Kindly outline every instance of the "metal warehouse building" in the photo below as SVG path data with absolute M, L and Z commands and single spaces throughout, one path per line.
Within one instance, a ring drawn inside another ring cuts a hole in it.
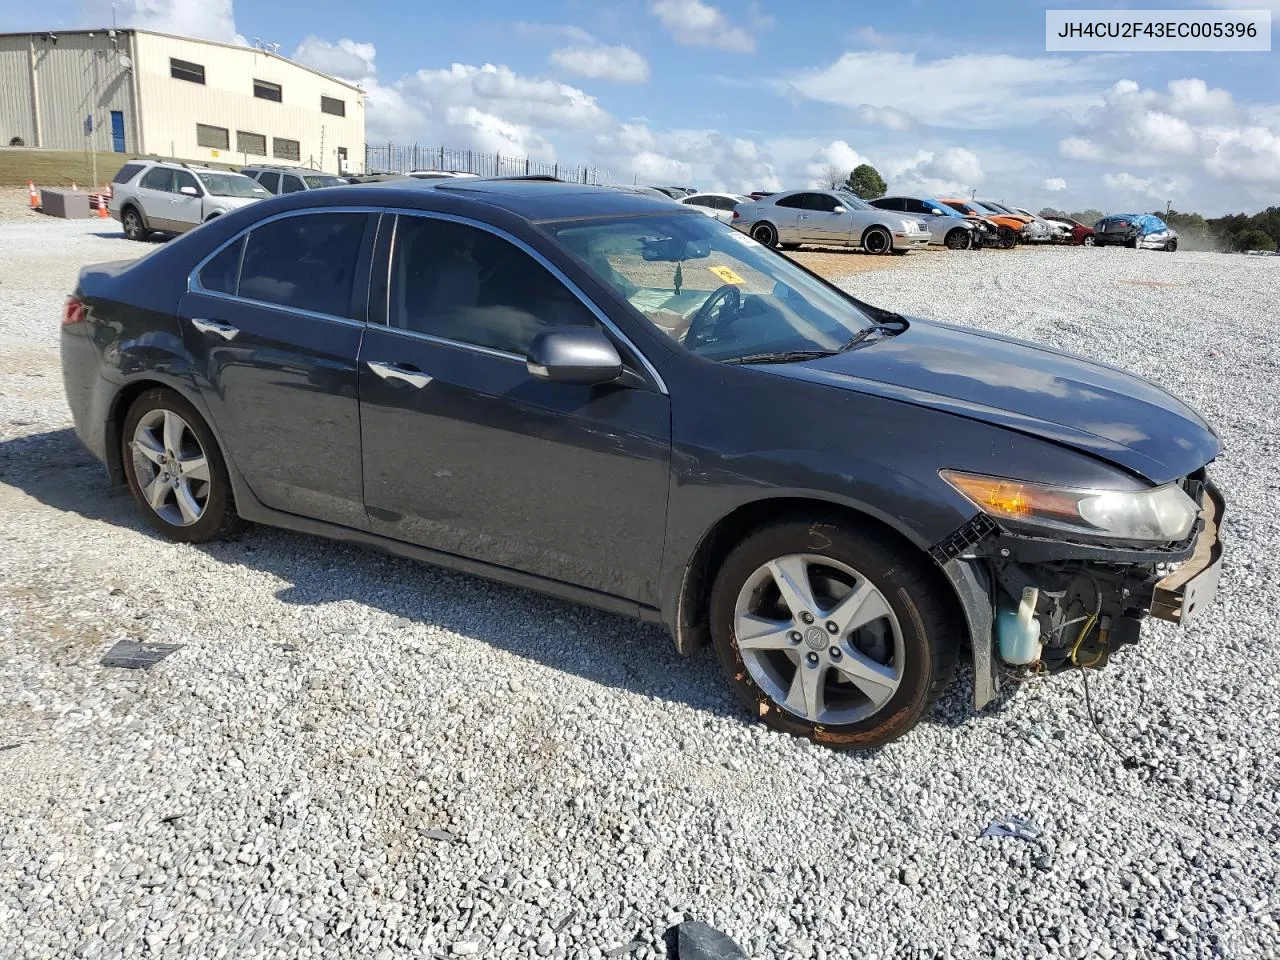
M 185 160 L 239 164 L 264 161 L 308 166 L 333 172 L 362 169 L 365 149 L 363 96 L 359 88 L 263 49 L 236 46 L 133 29 L 106 29 L 89 31 L 0 34 L 0 145 L 161 155 Z

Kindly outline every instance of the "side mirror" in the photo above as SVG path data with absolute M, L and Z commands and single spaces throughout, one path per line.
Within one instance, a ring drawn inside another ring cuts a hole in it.
M 585 385 L 605 384 L 617 380 L 623 373 L 622 360 L 616 348 L 602 332 L 596 328 L 572 327 L 549 330 L 536 335 L 529 348 L 526 363 L 528 371 L 535 376 L 548 381 Z
M 942 216 L 944 212 L 940 209 L 936 208 L 931 208 L 930 213 L 935 216 Z
M 190 186 L 184 186 L 179 189 L 181 194 L 189 196 L 199 196 L 199 192 L 196 187 Z
M 847 212 L 846 208 L 842 205 L 837 205 L 833 208 L 832 212 L 836 214 L 843 214 Z

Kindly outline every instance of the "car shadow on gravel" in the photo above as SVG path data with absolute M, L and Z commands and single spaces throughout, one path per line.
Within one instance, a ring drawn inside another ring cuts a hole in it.
M 283 603 L 314 608 L 351 601 L 412 623 L 434 625 L 590 681 L 682 704 L 747 724 L 754 722 L 731 695 L 710 649 L 687 659 L 678 656 L 664 628 L 355 545 L 263 526 L 252 526 L 238 539 L 191 546 L 221 563 L 263 571 L 290 583 L 274 595 Z M 150 528 L 125 488 L 110 486 L 103 467 L 80 443 L 71 429 L 0 439 L 0 480 L 52 508 L 125 529 L 165 544 L 173 543 Z M 972 722 L 973 676 L 963 653 L 956 678 L 925 722 L 951 727 Z M 336 626 L 328 632 L 358 640 L 358 631 Z M 305 651 L 308 636 L 293 640 Z M 995 713 L 1007 697 L 989 709 Z
M 464 635 L 560 671 L 645 696 L 683 703 L 696 709 L 750 723 L 720 676 L 714 656 L 706 649 L 690 659 L 679 657 L 663 628 L 358 546 L 262 526 L 252 526 L 239 539 L 192 546 L 221 563 L 267 572 L 291 584 L 275 594 L 285 604 L 318 607 L 352 601 L 402 619 L 408 624 L 427 624 Z M 0 440 L 0 482 L 18 489 L 51 508 L 116 526 L 170 545 L 146 523 L 126 489 L 110 485 L 101 464 L 85 450 L 70 428 Z M 345 622 L 329 633 L 359 637 Z M 294 639 L 304 652 L 309 636 Z

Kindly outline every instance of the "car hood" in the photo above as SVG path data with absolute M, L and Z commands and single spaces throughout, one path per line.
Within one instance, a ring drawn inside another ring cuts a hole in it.
M 236 209 L 249 204 L 269 198 L 259 197 L 237 197 L 210 195 L 209 199 L 213 205 L 229 210 Z
M 772 373 L 914 403 L 1047 439 L 1105 459 L 1158 484 L 1177 479 L 1200 468 L 1219 454 L 1220 442 L 1208 423 L 1187 405 L 1147 380 L 1119 369 L 1024 341 L 953 325 L 912 318 L 910 328 L 901 334 L 870 341 L 863 347 L 808 362 L 761 367 Z

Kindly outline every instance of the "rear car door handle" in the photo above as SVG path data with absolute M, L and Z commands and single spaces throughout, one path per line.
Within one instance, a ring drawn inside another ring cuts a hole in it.
M 239 329 L 227 324 L 194 317 L 191 321 L 193 326 L 202 333 L 217 335 L 228 341 L 232 339 L 239 333 Z
M 380 361 L 366 361 L 367 365 L 371 371 L 384 380 L 394 379 L 403 381 L 419 389 L 423 388 L 432 381 L 432 377 L 420 371 L 406 368 L 396 364 Z

